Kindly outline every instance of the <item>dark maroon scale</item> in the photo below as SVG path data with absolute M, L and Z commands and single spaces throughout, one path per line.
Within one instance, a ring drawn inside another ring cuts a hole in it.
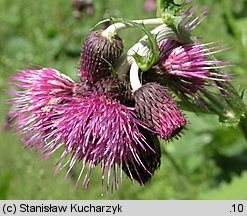
M 161 150 L 159 141 L 156 135 L 155 135 L 151 132 L 143 128 L 139 127 L 139 131 L 142 133 L 146 140 L 146 142 L 149 146 L 151 148 L 147 148 L 145 151 L 139 146 L 137 146 L 138 155 L 143 164 L 143 165 L 137 163 L 133 158 L 128 160 L 127 158 L 127 162 L 122 165 L 122 168 L 126 175 L 131 178 L 131 177 L 137 181 L 142 185 L 143 185 L 150 181 L 155 171 L 160 167 L 161 161 Z
M 111 64 L 114 68 L 114 66 L 121 55 L 123 51 L 123 44 L 121 39 L 116 35 L 111 38 L 107 38 L 102 35 L 102 31 L 94 31 L 89 33 L 89 34 L 85 40 L 84 44 L 81 50 L 80 65 L 80 75 L 82 80 L 93 81 L 97 81 L 106 76 L 110 76 L 111 72 Z

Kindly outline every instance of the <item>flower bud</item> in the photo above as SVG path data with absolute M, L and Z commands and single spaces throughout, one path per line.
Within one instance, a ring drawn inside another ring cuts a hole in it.
M 80 65 L 80 75 L 82 80 L 96 81 L 111 74 L 111 66 L 114 66 L 121 55 L 123 50 L 123 44 L 121 39 L 116 35 L 108 36 L 102 35 L 103 31 L 94 31 L 89 33 L 89 34 L 85 40 L 84 44 L 81 50 Z
M 134 92 L 134 96 L 135 104 L 136 111 L 139 117 L 147 126 L 150 129 L 163 138 L 167 140 L 172 138 L 178 136 L 181 131 L 185 126 L 187 122 L 184 116 L 180 111 L 175 101 L 168 91 L 165 87 L 157 83 L 151 82 L 152 83 L 147 83 Z

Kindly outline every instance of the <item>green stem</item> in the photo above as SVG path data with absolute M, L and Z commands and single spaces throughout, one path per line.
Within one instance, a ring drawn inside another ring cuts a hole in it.
M 151 27 L 160 25 L 164 23 L 163 19 L 161 18 L 155 18 L 151 19 L 135 20 L 133 20 L 130 22 L 126 21 L 126 23 L 123 19 L 123 22 L 118 22 L 111 25 L 106 29 L 103 31 L 102 35 L 108 37 L 117 33 L 118 31 L 123 29 L 137 27 L 135 24 L 143 24 L 143 25 Z
M 244 135 L 247 142 L 247 112 L 245 112 L 244 116 L 241 118 L 239 123 L 239 127 Z

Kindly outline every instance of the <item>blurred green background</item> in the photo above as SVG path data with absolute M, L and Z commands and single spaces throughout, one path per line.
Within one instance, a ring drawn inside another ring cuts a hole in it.
M 59 158 L 59 153 L 47 160 L 39 160 L 37 154 L 28 150 L 24 150 L 19 143 L 20 137 L 14 134 L 14 128 L 7 131 L 2 130 L 9 106 L 4 101 L 10 97 L 3 90 L 10 88 L 7 83 L 9 76 L 15 74 L 16 69 L 24 69 L 26 65 L 31 63 L 47 67 L 51 67 L 71 76 L 74 80 L 78 79 L 77 72 L 81 44 L 89 30 L 98 22 L 104 18 L 112 17 L 122 17 L 128 19 L 150 18 L 154 16 L 155 12 L 143 10 L 144 0 L 135 1 L 131 0 L 99 0 L 94 2 L 94 15 L 89 17 L 84 10 L 81 17 L 77 18 L 69 0 L 25 0 L 21 1 L 11 0 L 0 0 L 0 103 L 0 199 L 247 199 L 247 144 L 238 128 L 230 128 L 220 124 L 217 116 L 209 115 L 197 115 L 190 113 L 186 113 L 190 123 L 187 130 L 180 140 L 169 143 L 162 143 L 163 153 L 161 166 L 154 176 L 151 182 L 144 187 L 138 186 L 134 187 L 129 179 L 125 175 L 119 192 L 101 194 L 100 173 L 98 169 L 94 171 L 92 180 L 86 193 L 81 187 L 74 189 L 74 182 L 69 183 L 63 179 L 64 171 L 54 177 L 52 167 Z M 235 74 L 234 85 L 238 88 L 246 88 L 247 82 L 246 68 L 247 60 L 247 0 L 234 1 L 230 0 L 196 0 L 192 3 L 200 5 L 198 12 L 206 6 L 209 10 L 208 17 L 193 33 L 203 36 L 203 42 L 209 42 L 219 40 L 226 47 L 231 47 L 227 52 L 217 54 L 217 59 L 229 59 L 235 66 L 225 70 L 226 72 Z M 125 30 L 121 33 L 126 49 L 135 43 L 142 34 L 133 30 Z

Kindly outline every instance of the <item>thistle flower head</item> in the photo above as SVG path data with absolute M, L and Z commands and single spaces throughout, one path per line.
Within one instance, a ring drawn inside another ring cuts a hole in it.
M 179 133 L 185 126 L 187 122 L 183 115 L 180 111 L 175 101 L 166 88 L 158 83 L 154 83 L 150 82 L 151 83 L 147 83 L 134 92 L 134 96 L 135 104 L 136 111 L 139 117 L 147 126 L 149 128 L 155 133 L 161 136 L 161 138 L 168 140 L 179 135 Z
M 213 82 L 227 82 L 231 77 L 231 75 L 219 73 L 217 69 L 229 66 L 227 61 L 221 61 L 213 59 L 212 54 L 223 51 L 220 46 L 213 46 L 216 42 L 209 43 L 205 44 L 198 43 L 186 44 L 181 44 L 172 40 L 166 39 L 159 43 L 160 51 L 161 55 L 161 59 L 155 67 L 157 69 L 157 73 L 162 75 L 162 78 L 166 84 L 174 90 L 178 94 L 187 95 L 191 95 L 195 99 L 200 100 L 199 93 L 202 93 L 206 91 L 206 86 L 210 86 L 222 90 Z
M 86 38 L 81 50 L 80 65 L 80 76 L 82 80 L 92 81 L 96 81 L 104 77 L 111 75 L 111 65 L 114 66 L 121 55 L 123 50 L 123 45 L 122 41 L 116 34 L 109 36 L 102 35 L 103 31 L 91 31 Z
M 120 183 L 122 180 L 122 173 L 121 171 L 123 164 L 130 160 L 135 162 L 144 169 L 147 170 L 140 158 L 138 154 L 138 149 L 142 149 L 144 151 L 149 148 L 145 141 L 145 137 L 140 132 L 138 128 L 140 124 L 136 118 L 133 110 L 106 96 L 93 95 L 86 98 L 80 97 L 76 97 L 69 103 L 58 109 L 63 115 L 55 122 L 56 128 L 52 133 L 55 138 L 59 137 L 62 139 L 56 142 L 52 141 L 48 149 L 53 149 L 61 142 L 65 143 L 66 149 L 61 158 L 63 161 L 68 155 L 69 159 L 65 164 L 69 163 L 69 171 L 78 163 L 82 164 L 82 171 L 87 163 L 89 172 L 90 173 L 94 167 L 100 163 L 102 168 L 102 185 L 105 178 L 107 182 L 107 187 L 112 184 L 116 189 L 118 186 L 119 176 L 120 174 Z M 86 189 L 90 180 L 91 174 L 85 174 L 83 185 Z M 57 165 L 57 170 L 64 166 L 61 161 Z M 46 153 L 46 149 L 44 149 L 44 153 Z M 111 183 L 111 175 L 113 180 Z M 78 180 L 81 178 L 80 174 Z
M 76 83 L 66 76 L 51 68 L 46 68 L 38 70 L 27 70 L 19 71 L 19 74 L 12 78 L 16 81 L 11 84 L 22 88 L 20 91 L 8 91 L 18 97 L 9 100 L 16 105 L 14 113 L 17 118 L 18 132 L 25 134 L 23 141 L 26 147 L 39 152 L 42 158 L 48 158 L 59 149 L 64 149 L 60 159 L 56 165 L 56 173 L 68 165 L 68 169 L 66 177 L 70 174 L 73 175 L 77 167 L 81 167 L 76 186 L 84 172 L 84 179 L 82 183 L 84 189 L 88 187 L 93 169 L 96 165 L 101 164 L 102 170 L 102 185 L 105 178 L 107 182 L 107 188 L 111 185 L 117 188 L 119 180 L 122 181 L 122 166 L 130 161 L 147 173 L 154 172 L 147 170 L 151 167 L 144 163 L 139 155 L 140 150 L 147 151 L 152 149 L 148 144 L 139 129 L 142 125 L 136 117 L 133 108 L 128 107 L 120 103 L 117 98 L 121 98 L 121 92 L 127 89 L 122 89 L 125 85 L 117 78 L 105 78 L 97 82 L 83 83 Z

